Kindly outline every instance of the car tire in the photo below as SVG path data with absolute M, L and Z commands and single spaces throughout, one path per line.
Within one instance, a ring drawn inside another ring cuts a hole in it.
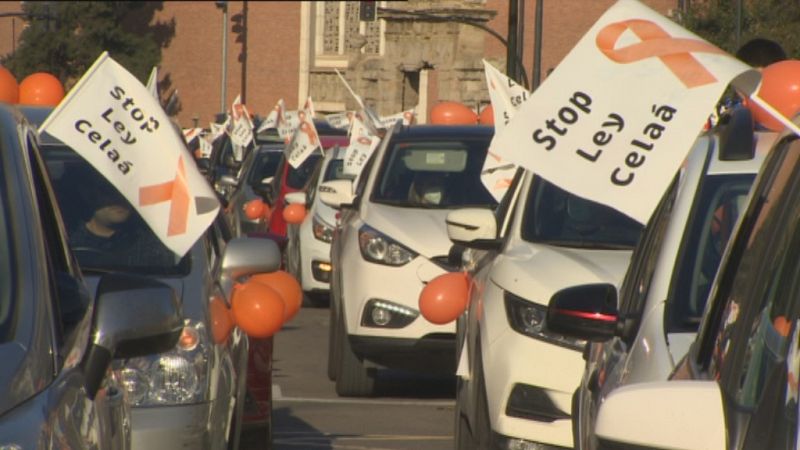
M 336 332 L 336 351 L 337 355 L 336 380 L 336 391 L 339 396 L 346 397 L 367 397 L 373 394 L 375 379 L 373 371 L 366 368 L 361 360 L 355 355 L 350 344 L 346 331 L 343 315 L 340 315 Z
M 492 439 L 492 431 L 488 408 L 488 404 L 485 381 L 483 373 L 483 367 L 480 346 L 476 347 L 476 359 L 474 368 L 476 388 L 476 399 L 475 422 L 472 435 L 472 440 L 473 448 L 478 449 L 491 449 L 493 444 Z
M 338 369 L 337 364 L 339 357 L 337 353 L 336 339 L 337 335 L 337 325 L 336 310 L 333 304 L 332 304 L 329 310 L 329 322 L 328 345 L 328 353 L 327 374 L 329 381 L 335 381 Z
M 463 405 L 461 400 L 462 398 L 462 391 L 466 388 L 460 377 L 457 380 L 456 395 L 455 418 L 455 430 L 454 434 L 455 438 L 456 450 L 474 450 L 472 433 L 471 433 L 467 416 L 462 410 Z

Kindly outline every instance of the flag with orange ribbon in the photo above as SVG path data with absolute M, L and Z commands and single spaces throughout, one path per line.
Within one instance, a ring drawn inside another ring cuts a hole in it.
M 319 137 L 317 133 L 316 128 L 309 112 L 302 110 L 298 112 L 298 119 L 299 123 L 295 130 L 289 143 L 284 150 L 284 154 L 291 167 L 298 168 L 317 148 L 322 149 Z
M 619 0 L 598 20 L 537 90 L 523 103 L 509 122 L 494 138 L 490 151 L 503 159 L 522 166 L 576 195 L 611 206 L 642 223 L 646 223 L 728 84 L 747 94 L 753 93 L 760 79 L 759 74 L 735 58 L 635 0 Z
M 219 208 L 217 196 L 197 168 L 183 138 L 175 129 L 158 101 L 147 88 L 104 51 L 60 104 L 54 109 L 40 128 L 71 147 L 91 164 L 119 190 L 166 246 L 178 255 L 183 256 L 202 235 L 215 218 Z

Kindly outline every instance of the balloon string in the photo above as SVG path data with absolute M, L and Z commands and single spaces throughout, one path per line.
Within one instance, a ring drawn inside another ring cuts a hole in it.
M 756 104 L 768 112 L 772 116 L 781 123 L 792 131 L 798 136 L 800 136 L 800 128 L 789 119 L 782 114 L 771 105 L 767 102 L 759 97 L 754 92 L 750 97 Z

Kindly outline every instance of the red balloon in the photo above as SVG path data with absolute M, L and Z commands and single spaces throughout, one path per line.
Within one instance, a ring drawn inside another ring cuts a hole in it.
M 233 291 L 232 298 L 232 311 L 236 324 L 251 338 L 265 338 L 274 335 L 284 325 L 285 305 L 279 293 L 268 286 L 257 282 L 249 281 Z
M 224 301 L 219 297 L 215 296 L 211 301 L 209 305 L 209 311 L 210 315 L 212 336 L 215 342 L 219 344 L 225 342 L 228 338 L 232 329 L 235 324 L 230 311 Z
M 249 279 L 252 281 L 262 283 L 268 286 L 277 292 L 281 297 L 285 304 L 285 311 L 284 320 L 287 322 L 293 318 L 301 308 L 303 299 L 303 293 L 302 288 L 298 281 L 292 275 L 285 271 L 276 271 L 269 273 L 263 273 L 254 275 Z
M 440 275 L 429 282 L 421 292 L 419 300 L 419 308 L 424 318 L 433 324 L 445 324 L 454 321 L 463 313 L 467 306 L 469 295 L 469 282 L 466 274 L 461 272 L 454 272 Z
M 26 77 L 19 85 L 19 103 L 27 105 L 35 105 L 56 106 L 64 98 L 64 89 L 59 79 L 51 74 L 43 72 L 37 72 Z
M 473 125 L 478 123 L 478 117 L 476 113 L 462 103 L 446 101 L 438 103 L 431 111 L 431 123 L 441 125 Z
M 17 81 L 13 74 L 9 70 L 4 67 L 0 66 L 0 101 L 7 103 L 17 103 L 19 99 L 19 86 Z
M 283 217 L 286 222 L 290 224 L 298 224 L 302 223 L 304 219 L 306 214 L 306 210 L 304 205 L 296 204 L 289 204 L 283 211 Z
M 479 123 L 485 125 L 494 125 L 494 114 L 492 105 L 490 104 L 483 108 L 479 116 Z
M 800 111 L 800 60 L 784 60 L 765 67 L 762 71 L 762 82 L 757 95 L 786 117 L 790 119 Z M 750 100 L 744 103 L 751 111 L 756 122 L 773 131 L 783 131 L 784 125 L 765 110 Z
M 270 213 L 268 205 L 260 199 L 256 198 L 247 202 L 244 206 L 245 215 L 248 219 L 255 220 L 261 218 L 268 217 Z

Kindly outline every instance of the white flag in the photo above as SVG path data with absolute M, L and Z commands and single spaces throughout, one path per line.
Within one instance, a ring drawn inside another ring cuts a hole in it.
M 381 141 L 357 116 L 353 121 L 353 125 L 350 132 L 350 140 L 348 148 L 345 151 L 343 167 L 343 174 L 358 175 L 361 171 L 372 153 Z
M 292 167 L 297 168 L 319 147 L 321 150 L 320 141 L 313 120 L 305 111 L 299 111 L 298 116 L 299 124 L 295 130 L 291 140 L 284 151 L 287 160 Z
M 212 145 L 209 141 L 207 136 L 201 136 L 199 139 L 199 151 L 200 153 L 199 158 L 209 158 L 212 151 Z
M 284 108 L 285 110 L 283 99 L 279 99 L 272 111 L 268 115 L 260 125 L 256 132 L 257 134 L 268 129 L 277 128 L 282 119 Z
M 282 119 L 278 126 L 278 135 L 288 143 L 294 135 L 296 130 L 300 125 L 300 111 L 284 111 Z
M 353 117 L 355 113 L 354 111 L 345 111 L 340 113 L 328 114 L 325 118 L 329 125 L 335 128 L 342 129 L 349 129 L 351 125 Z
M 307 112 L 311 118 L 315 118 L 317 116 L 316 115 L 312 99 L 309 95 L 303 107 L 303 110 Z
M 512 119 L 493 141 L 491 151 L 502 158 L 528 168 L 549 181 L 579 196 L 611 206 L 642 223 L 646 223 L 725 88 L 731 82 L 741 91 L 749 95 L 757 86 L 760 75 L 742 62 L 636 1 L 620 0 L 599 19 L 553 72 L 520 108 Z
M 387 129 L 392 127 L 399 120 L 401 120 L 403 125 L 407 126 L 414 122 L 416 106 L 414 108 L 394 114 L 393 115 L 380 117 L 380 128 Z
M 521 105 L 531 95 L 528 91 L 484 60 L 485 75 L 494 117 L 495 136 L 499 135 Z M 497 153 L 490 151 L 485 160 L 481 172 L 481 181 L 497 201 L 501 201 L 510 185 L 517 167 L 512 163 L 502 160 Z
M 148 91 L 150 91 L 154 98 L 160 101 L 160 98 L 158 90 L 158 69 L 156 65 L 152 69 L 148 79 L 146 87 Z
M 248 111 L 245 105 L 241 101 L 240 96 L 237 96 L 232 105 L 231 115 L 232 123 L 232 127 L 230 135 L 233 146 L 233 153 L 235 161 L 242 161 L 244 154 L 244 150 L 253 140 L 253 125 Z
M 211 142 L 214 142 L 218 138 L 223 135 L 226 131 L 226 127 L 228 122 L 222 123 L 224 124 L 212 123 L 209 124 L 210 130 L 209 137 L 208 137 Z
M 195 128 L 191 128 L 183 129 L 182 131 L 184 139 L 187 144 L 191 143 L 193 140 L 199 138 L 203 130 L 202 128 L 197 127 Z
M 176 131 L 163 109 L 145 86 L 104 52 L 41 126 L 39 131 L 48 133 L 70 146 L 90 163 L 122 193 L 166 246 L 179 255 L 185 254 L 213 221 L 219 208 L 217 197 L 197 168 L 182 138 Z

